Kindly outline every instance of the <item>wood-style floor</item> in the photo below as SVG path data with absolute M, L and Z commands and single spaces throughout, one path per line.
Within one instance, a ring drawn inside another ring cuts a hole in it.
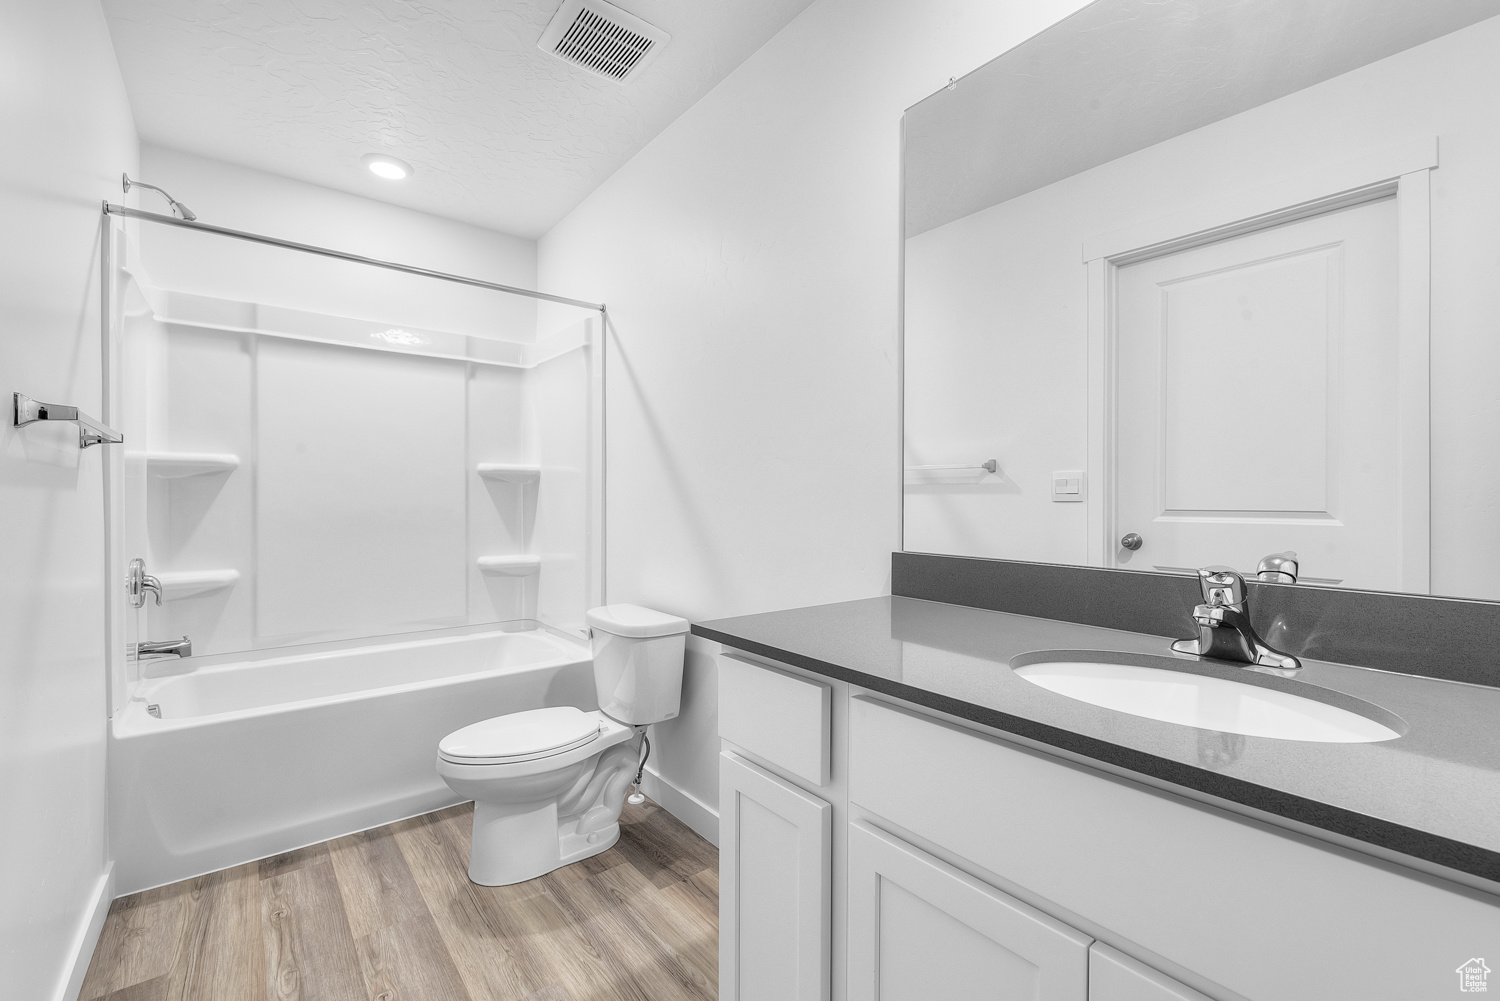
M 461 806 L 117 900 L 112 906 L 81 991 L 83 1001 L 536 1001 L 661 1001 L 717 998 L 717 853 L 714 847 L 650 801 L 639 807 L 626 806 L 620 842 L 607 852 L 526 883 L 496 888 L 474 885 L 466 877 L 472 806 Z

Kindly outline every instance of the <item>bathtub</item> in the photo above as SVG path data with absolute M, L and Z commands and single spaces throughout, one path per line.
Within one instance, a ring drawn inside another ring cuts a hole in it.
M 596 708 L 589 647 L 581 642 L 535 625 L 397 640 L 321 646 L 295 651 L 143 664 L 145 672 L 171 670 L 178 673 L 138 681 L 128 704 L 111 720 L 109 752 L 113 795 L 110 833 L 119 895 L 169 883 L 459 803 L 434 770 L 438 740 L 452 730 L 494 715 L 560 704 Z

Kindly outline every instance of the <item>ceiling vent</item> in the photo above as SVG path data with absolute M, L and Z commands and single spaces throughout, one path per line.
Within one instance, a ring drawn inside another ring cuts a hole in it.
M 582 67 L 595 74 L 619 82 L 626 82 L 641 70 L 671 38 L 666 33 L 603 0 L 565 0 L 538 42 L 538 47 L 544 51 Z

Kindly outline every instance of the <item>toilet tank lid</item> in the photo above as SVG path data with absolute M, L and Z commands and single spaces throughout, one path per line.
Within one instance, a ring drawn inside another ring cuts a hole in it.
M 688 632 L 690 623 L 685 619 L 632 604 L 612 604 L 587 610 L 586 621 L 589 626 L 614 635 L 626 637 L 651 637 L 682 634 Z

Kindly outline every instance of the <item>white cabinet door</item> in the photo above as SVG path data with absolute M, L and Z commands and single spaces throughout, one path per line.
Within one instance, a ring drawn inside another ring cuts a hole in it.
M 1090 949 L 1089 972 L 1089 1001 L 1212 1001 L 1204 995 L 1185 986 L 1109 947 L 1096 942 Z
M 1088 997 L 1089 937 L 1027 905 L 862 822 L 854 822 L 849 830 L 849 1001 L 928 1001 L 940 998 L 1025 999 L 1029 1001 L 1084 1001 Z
M 831 806 L 756 767 L 730 752 L 720 755 L 720 995 L 722 1001 L 826 1001 L 830 995 L 830 892 Z

